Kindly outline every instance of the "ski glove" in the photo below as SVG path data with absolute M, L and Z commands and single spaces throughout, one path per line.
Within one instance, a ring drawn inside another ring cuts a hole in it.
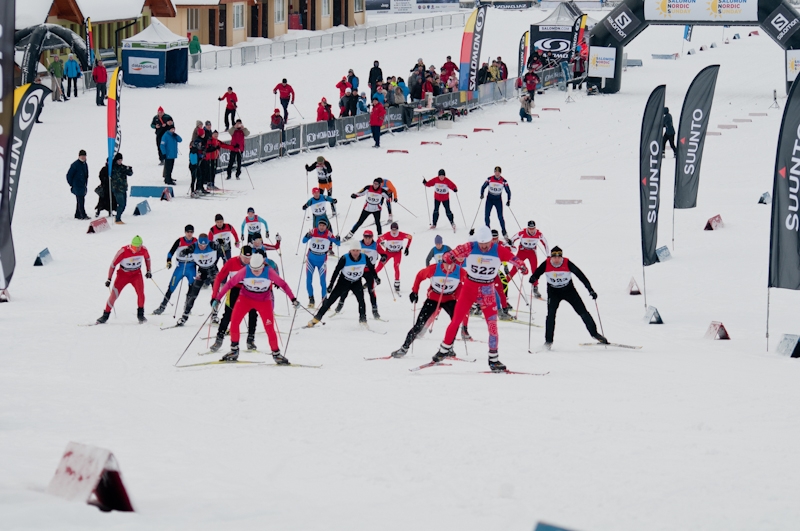
M 334 198 L 331 201 L 331 203 L 335 204 L 338 203 L 338 200 Z
M 329 295 L 332 292 L 333 288 L 333 284 L 329 284 L 326 290 Z
M 152 278 L 152 274 L 151 271 L 147 271 L 145 275 L 145 276 L 147 279 L 151 279 Z
M 296 298 L 291 300 L 292 306 L 296 309 L 300 307 L 300 303 L 299 302 Z
M 484 199 L 484 195 L 482 193 L 480 196 L 481 201 L 482 200 Z
M 380 261 L 381 263 L 385 263 L 386 262 L 388 258 L 387 255 L 383 255 L 383 253 L 380 257 Z
M 412 303 L 417 303 L 418 301 L 418 295 L 416 292 L 412 292 L 409 294 L 409 298 Z
M 427 179 L 423 178 L 423 181 L 422 181 L 425 186 L 427 183 Z
M 589 293 L 593 300 L 596 300 L 598 295 L 597 294 L 594 290 L 590 290 Z
M 212 299 L 210 303 L 211 306 L 213 310 L 217 310 L 216 309 L 219 304 L 219 301 L 216 299 Z
M 519 269 L 522 274 L 523 275 L 524 275 L 528 274 L 528 270 L 526 266 L 523 264 Z
M 279 233 L 276 233 L 276 242 L 278 242 L 282 241 L 282 239 Z
M 105 286 L 108 287 L 110 287 L 111 281 L 111 279 L 107 279 L 106 283 L 105 281 Z
M 510 201 L 511 200 L 507 201 L 506 206 L 509 207 L 510 207 Z
M 172 261 L 169 259 L 167 261 L 167 266 L 166 264 L 167 269 L 171 269 L 172 265 Z
M 307 203 L 306 205 L 305 203 L 302 207 L 303 210 L 306 210 L 308 207 Z
M 376 284 L 379 285 L 381 284 L 381 279 L 377 276 L 376 275 L 375 280 Z
M 351 198 L 354 199 L 357 197 L 357 194 L 353 193 L 352 195 L 351 193 Z
M 270 234 L 269 231 L 266 231 L 265 236 L 266 239 L 269 239 L 270 238 Z
M 457 189 L 453 189 L 454 194 L 455 193 L 458 193 L 458 190 Z
M 404 256 L 408 256 L 409 254 L 409 248 L 406 248 L 404 251 Z

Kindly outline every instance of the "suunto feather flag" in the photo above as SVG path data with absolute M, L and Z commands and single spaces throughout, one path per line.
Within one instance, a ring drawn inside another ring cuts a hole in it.
M 482 6 L 477 9 L 471 14 L 466 23 L 462 40 L 460 59 L 460 70 L 461 76 L 459 82 L 459 90 L 464 91 L 471 90 L 469 91 L 477 90 L 477 73 L 480 67 L 480 57 L 487 11 L 488 6 Z
M 719 65 L 711 65 L 700 71 L 691 84 L 687 92 L 681 112 L 679 125 L 677 130 L 678 138 L 676 162 L 674 208 L 679 209 L 692 208 L 696 207 L 702 157 L 711 108 L 713 100 Z
M 10 173 L 9 156 L 13 131 L 14 45 L 15 11 L 15 2 L 8 1 L 0 3 L 0 138 L 0 289 L 7 288 L 13 275 L 15 267 L 15 256 L 11 228 L 11 208 L 9 188 L 10 180 Z
M 108 93 L 107 115 L 108 149 L 108 158 L 109 178 L 113 165 L 113 158 L 115 154 L 119 152 L 121 144 L 120 109 L 120 98 L 122 83 L 122 70 L 118 67 L 115 69 L 111 78 Z
M 651 93 L 646 106 L 643 117 L 640 142 L 640 172 L 639 176 L 641 237 L 643 266 L 648 266 L 658 262 L 658 257 L 656 252 L 658 229 L 658 220 L 660 203 L 663 115 L 665 96 L 665 85 L 660 85 Z

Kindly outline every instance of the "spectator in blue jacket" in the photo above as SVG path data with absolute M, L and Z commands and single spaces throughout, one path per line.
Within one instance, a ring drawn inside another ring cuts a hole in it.
M 170 125 L 168 130 L 162 137 L 160 145 L 160 149 L 165 158 L 163 174 L 165 184 L 172 185 L 177 183 L 171 178 L 175 160 L 178 155 L 178 143 L 182 142 L 182 138 L 175 133 L 175 125 Z
M 69 98 L 71 87 L 74 87 L 74 97 L 77 97 L 78 93 L 77 88 L 77 81 L 81 76 L 81 71 L 79 63 L 74 58 L 72 54 L 69 54 L 68 59 L 64 66 L 64 73 L 67 78 L 67 89 L 66 96 Z
M 397 81 L 398 88 L 399 86 L 403 92 L 405 101 L 408 101 L 409 93 L 410 95 L 410 90 L 407 86 L 403 78 L 398 76 Z
M 354 94 L 358 94 L 359 78 L 355 75 L 353 69 L 349 69 L 347 77 L 347 81 L 351 84 L 352 91 Z
M 76 196 L 76 204 L 75 219 L 84 220 L 90 219 L 85 212 L 85 197 L 87 193 L 88 185 L 88 166 L 86 162 L 86 151 L 80 149 L 78 159 L 72 163 L 66 177 L 67 181 L 71 188 L 71 192 Z
M 365 114 L 369 113 L 368 103 L 367 102 L 366 93 L 362 92 L 358 100 L 357 105 L 357 115 Z

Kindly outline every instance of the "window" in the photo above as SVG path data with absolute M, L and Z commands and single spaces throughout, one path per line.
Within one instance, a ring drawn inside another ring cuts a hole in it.
M 275 0 L 274 17 L 274 23 L 277 24 L 285 23 L 286 5 L 284 0 Z
M 355 0 L 354 5 L 354 12 L 358 13 L 359 12 L 363 12 L 364 10 L 364 0 Z
M 234 4 L 233 9 L 233 30 L 240 30 L 245 28 L 245 21 L 244 14 L 245 8 L 244 4 Z
M 330 4 L 330 0 L 322 0 L 322 16 L 325 17 L 329 17 L 330 15 L 331 8 Z
M 187 31 L 192 32 L 199 31 L 200 27 L 199 23 L 200 19 L 199 9 L 193 9 L 189 8 L 191 9 L 187 9 Z

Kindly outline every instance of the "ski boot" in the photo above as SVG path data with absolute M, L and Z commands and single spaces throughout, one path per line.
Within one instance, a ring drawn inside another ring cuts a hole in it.
M 351 231 L 345 235 L 345 236 L 343 240 L 345 242 L 349 241 L 353 236 L 353 232 Z
M 394 358 L 400 358 L 404 357 L 407 353 L 408 352 L 408 348 L 404 346 L 402 346 L 397 350 L 392 352 L 391 355 Z
M 219 361 L 226 362 L 234 362 L 238 361 L 239 352 L 239 348 L 238 343 L 231 343 L 231 351 L 223 356 Z
M 545 342 L 542 347 L 542 350 L 549 351 L 552 349 L 552 342 Z
M 212 352 L 217 352 L 222 346 L 223 342 L 223 338 L 217 336 L 214 343 L 211 345 L 210 350 Z
M 147 322 L 147 320 L 144 315 L 144 309 L 143 307 L 139 307 L 138 309 L 137 307 L 137 317 L 139 324 L 143 324 Z
M 162 315 L 166 308 L 166 303 L 164 302 L 162 302 L 162 303 L 157 309 L 153 311 L 153 315 Z
M 507 233 L 508 232 L 503 231 L 502 234 L 503 237 L 505 241 L 508 246 L 512 246 L 513 244 Z
M 290 365 L 290 363 L 288 359 L 283 356 L 279 350 L 275 351 L 273 351 L 272 354 L 274 362 L 278 365 Z
M 400 292 L 400 282 L 401 281 L 398 280 L 394 281 L 394 289 L 397 294 L 401 293 Z
M 189 314 L 183 314 L 178 320 L 176 324 L 178 327 L 182 326 L 187 322 Z
M 605 337 L 598 333 L 596 333 L 591 336 L 595 339 L 600 343 L 603 344 L 609 344 L 608 340 Z
M 367 330 L 369 329 L 366 317 L 362 317 L 364 318 L 359 318 L 359 324 L 361 328 Z
M 218 316 L 216 313 L 212 313 L 211 320 L 212 324 L 219 324 L 220 321 Z
M 455 223 L 451 223 L 451 226 L 454 231 L 454 233 L 457 229 L 457 228 Z
M 430 226 L 430 230 L 432 230 L 436 229 L 436 225 L 435 224 L 431 224 Z
M 381 319 L 377 306 L 372 306 L 372 310 L 373 316 L 375 319 Z
M 538 289 L 538 286 L 534 285 L 533 288 L 533 296 L 538 299 L 542 299 L 542 297 Z
M 477 304 L 473 304 L 473 305 L 470 312 L 472 316 L 481 316 L 482 312 L 480 306 L 476 303 Z
M 432 359 L 433 362 L 438 363 L 448 357 L 454 357 L 455 355 L 452 345 L 447 345 L 442 343 L 439 349 Z
M 313 327 L 320 322 L 318 319 L 314 318 L 312 318 L 312 320 L 308 322 L 307 327 L 309 328 Z
M 337 314 L 342 312 L 343 307 L 344 303 L 344 299 L 340 299 L 335 310 L 336 315 Z
M 392 223 L 393 222 L 393 218 L 392 214 L 388 214 L 387 221 L 388 223 Z
M 99 324 L 104 324 L 107 322 L 110 315 L 110 312 L 108 312 L 104 311 L 101 317 L 97 319 L 96 323 Z
M 498 313 L 498 318 L 502 321 L 512 321 L 514 320 L 513 316 L 511 316 L 507 309 L 508 308 L 502 308 Z
M 490 370 L 493 372 L 502 372 L 507 370 L 506 366 L 501 362 L 499 360 L 498 355 L 496 350 L 490 350 L 488 362 Z
M 462 326 L 461 329 L 461 336 L 462 340 L 468 341 L 472 341 L 473 339 L 471 335 L 469 334 L 468 329 L 466 326 Z
M 257 346 L 254 342 L 254 337 L 252 336 L 248 336 L 246 342 L 248 352 L 249 351 L 255 351 L 257 350 Z
M 315 300 L 313 296 L 314 295 L 310 296 L 309 297 L 308 308 L 310 309 L 314 309 L 315 307 Z

